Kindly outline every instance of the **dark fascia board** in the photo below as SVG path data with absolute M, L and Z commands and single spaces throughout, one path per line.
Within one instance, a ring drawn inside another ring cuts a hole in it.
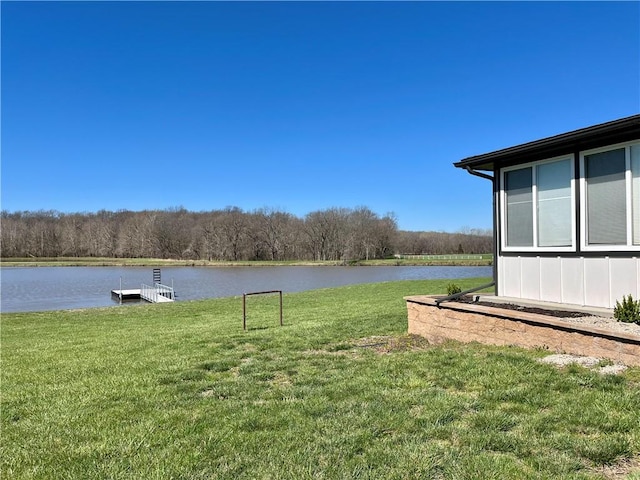
M 510 166 L 537 160 L 541 160 L 570 153 L 633 140 L 640 139 L 640 114 L 635 115 L 546 138 L 484 154 L 466 158 L 453 164 L 457 168 L 491 171 L 503 166 Z

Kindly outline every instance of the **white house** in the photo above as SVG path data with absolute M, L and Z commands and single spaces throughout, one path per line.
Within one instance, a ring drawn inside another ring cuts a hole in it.
M 640 114 L 461 160 L 454 165 L 476 175 L 492 180 L 494 197 L 495 279 L 497 296 L 609 308 L 628 294 L 640 299 Z

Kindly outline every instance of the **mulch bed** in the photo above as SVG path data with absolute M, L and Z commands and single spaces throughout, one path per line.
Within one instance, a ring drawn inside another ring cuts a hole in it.
M 532 307 L 506 303 L 497 303 L 485 301 L 481 301 L 475 302 L 471 296 L 465 296 L 457 299 L 456 302 L 471 304 L 475 304 L 485 306 L 517 311 L 521 312 L 539 314 L 551 316 L 559 318 L 574 318 L 592 316 L 592 314 L 583 312 L 560 310 L 555 310 Z

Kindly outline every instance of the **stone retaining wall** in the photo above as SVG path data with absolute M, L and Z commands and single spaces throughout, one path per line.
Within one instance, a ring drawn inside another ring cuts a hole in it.
M 473 304 L 449 302 L 437 306 L 435 300 L 439 297 L 429 296 L 405 297 L 408 310 L 408 333 L 423 336 L 433 343 L 439 343 L 449 340 L 497 345 L 513 345 L 528 348 L 543 347 L 555 352 L 609 359 L 627 365 L 640 365 L 640 335 L 613 332 L 588 325 L 570 323 L 551 316 L 523 312 Z

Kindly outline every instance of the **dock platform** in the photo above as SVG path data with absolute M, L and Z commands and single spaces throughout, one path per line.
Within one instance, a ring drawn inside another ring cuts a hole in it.
M 173 287 L 169 287 L 161 284 L 155 284 L 154 286 L 150 286 L 143 284 L 140 289 L 115 289 L 111 290 L 111 294 L 122 301 L 142 299 L 152 303 L 158 303 L 175 302 L 175 293 Z
M 133 300 L 141 298 L 141 289 L 125 289 L 121 290 L 118 289 L 111 290 L 111 295 L 120 298 L 123 300 Z

